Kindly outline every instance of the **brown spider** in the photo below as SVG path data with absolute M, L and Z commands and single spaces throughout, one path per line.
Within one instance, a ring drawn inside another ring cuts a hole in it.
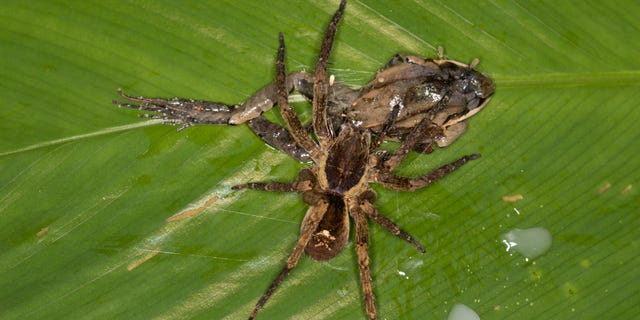
M 338 132 L 327 122 L 327 100 L 330 84 L 326 76 L 326 67 L 337 26 L 343 14 L 347 1 L 343 0 L 328 27 L 324 37 L 315 70 L 313 89 L 312 125 L 316 140 L 307 131 L 288 104 L 284 61 L 285 57 L 284 35 L 279 34 L 279 48 L 276 61 L 276 79 L 277 103 L 288 130 L 295 142 L 310 155 L 313 164 L 300 172 L 298 180 L 292 183 L 270 182 L 256 182 L 235 186 L 234 189 L 253 189 L 280 192 L 300 192 L 309 208 L 302 222 L 300 236 L 284 267 L 257 303 L 249 319 L 253 319 L 286 276 L 296 266 L 304 251 L 316 260 L 326 260 L 335 257 L 343 248 L 349 237 L 349 216 L 355 221 L 355 242 L 361 283 L 366 313 L 369 319 L 376 319 L 376 314 L 368 257 L 368 217 L 388 231 L 411 244 L 421 252 L 425 252 L 422 245 L 374 208 L 375 193 L 369 186 L 370 181 L 392 189 L 410 191 L 425 187 L 455 170 L 470 160 L 477 159 L 478 155 L 468 155 L 418 178 L 409 178 L 397 176 L 391 173 L 404 159 L 408 153 L 428 132 L 430 120 L 426 118 L 416 125 L 393 154 L 375 151 L 384 139 L 387 131 L 392 127 L 398 115 L 400 106 L 396 104 L 386 120 L 382 131 L 372 143 L 371 132 L 348 121 L 341 124 Z
M 183 128 L 195 124 L 238 124 L 246 122 L 253 131 L 267 143 L 303 162 L 314 161 L 313 165 L 300 171 L 298 181 L 291 183 L 247 183 L 233 188 L 288 192 L 301 192 L 304 200 L 310 207 L 302 222 L 300 237 L 284 268 L 258 302 L 250 317 L 254 318 L 284 278 L 297 263 L 304 250 L 315 260 L 326 260 L 334 257 L 342 250 L 348 239 L 349 231 L 349 215 L 354 220 L 357 252 L 365 307 L 369 318 L 375 319 L 376 315 L 367 251 L 368 245 L 367 216 L 393 234 L 406 241 L 424 253 L 422 245 L 374 208 L 375 194 L 369 187 L 368 182 L 379 183 L 391 189 L 409 191 L 425 187 L 480 155 L 468 155 L 415 179 L 396 176 L 391 173 L 404 159 L 410 150 L 426 153 L 432 152 L 434 143 L 443 148 L 450 144 L 466 130 L 465 120 L 484 108 L 494 92 L 493 81 L 474 69 L 477 61 L 468 65 L 452 60 L 444 60 L 441 52 L 437 60 L 399 54 L 393 57 L 370 83 L 359 89 L 352 89 L 338 83 L 327 82 L 326 67 L 334 36 L 347 2 L 343 0 L 329 25 L 323 41 L 315 75 L 303 71 L 286 75 L 284 65 L 284 40 L 282 34 L 276 63 L 276 81 L 260 90 L 245 102 L 237 105 L 180 98 L 166 99 L 129 96 L 118 90 L 122 97 L 141 104 L 131 104 L 114 101 L 115 105 L 155 112 L 141 116 L 164 119 L 167 123 L 179 125 Z M 303 126 L 287 103 L 287 96 L 293 90 L 297 90 L 313 102 L 312 127 Z M 260 115 L 274 105 L 279 105 L 287 130 Z M 376 150 L 385 139 L 399 141 L 402 145 L 392 154 Z M 314 131 L 317 141 L 310 136 L 309 129 Z

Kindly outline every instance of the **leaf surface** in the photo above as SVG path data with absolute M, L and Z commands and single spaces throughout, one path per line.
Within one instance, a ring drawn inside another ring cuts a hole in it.
M 288 70 L 313 69 L 323 31 L 339 1 L 222 1 L 203 2 L 137 1 L 126 2 L 4 1 L 0 10 L 0 319 L 244 319 L 278 272 L 294 244 L 306 208 L 298 196 L 251 191 L 231 192 L 230 186 L 249 181 L 292 181 L 302 165 L 267 147 L 245 127 L 203 126 L 176 132 L 176 128 L 137 118 L 135 111 L 113 107 L 118 86 L 133 95 L 194 98 L 231 103 L 240 103 L 273 79 L 278 30 L 284 32 L 288 46 Z M 350 1 L 337 37 L 329 71 L 340 81 L 356 87 L 365 83 L 397 52 L 433 56 L 440 45 L 449 58 L 467 62 L 479 57 L 479 68 L 495 80 L 497 91 L 487 108 L 472 119 L 467 132 L 454 145 L 430 155 L 412 155 L 400 173 L 414 176 L 466 154 L 480 152 L 483 156 L 430 188 L 407 194 L 378 188 L 376 207 L 427 247 L 425 255 L 372 224 L 370 253 L 380 319 L 444 319 L 455 303 L 465 303 L 485 319 L 632 319 L 640 316 L 638 232 L 640 228 L 639 157 L 640 45 L 640 5 L 633 1 L 603 2 L 433 2 L 419 1 Z M 337 258 L 321 264 L 304 257 L 261 312 L 261 319 L 352 319 L 364 317 L 355 253 L 351 243 Z M 514 228 L 544 227 L 552 233 L 553 243 L 548 253 L 531 261 L 505 248 L 500 236 Z M 509 204 L 501 197 L 518 194 L 524 199 Z M 193 216 L 170 223 L 165 219 L 181 213 Z M 297 109 L 309 117 L 309 107 L 301 103 Z

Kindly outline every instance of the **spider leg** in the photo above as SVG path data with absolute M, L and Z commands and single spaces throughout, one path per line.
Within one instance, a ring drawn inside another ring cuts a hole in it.
M 321 146 L 327 146 L 330 142 L 330 137 L 333 136 L 332 129 L 328 126 L 326 111 L 328 103 L 328 90 L 329 86 L 326 75 L 326 70 L 329 57 L 332 46 L 337 29 L 337 26 L 341 19 L 346 5 L 346 0 L 342 0 L 338 9 L 335 13 L 327 28 L 321 47 L 319 57 L 315 69 L 315 73 L 313 101 L 313 109 L 312 113 L 314 130 Z
M 478 159 L 481 156 L 478 154 L 470 154 L 462 157 L 448 164 L 442 166 L 420 177 L 414 178 L 409 178 L 397 176 L 387 171 L 378 171 L 376 174 L 375 181 L 390 189 L 405 191 L 411 191 L 425 187 L 430 184 L 441 179 L 450 173 L 461 167 L 463 165 L 472 160 Z
M 356 251 L 358 258 L 358 263 L 361 283 L 365 305 L 365 310 L 370 320 L 371 319 L 376 319 L 376 311 L 372 286 L 371 272 L 369 267 L 368 246 L 368 226 L 365 214 L 363 209 L 358 203 L 350 204 L 350 216 L 354 219 L 355 229 L 355 237 Z
M 234 190 L 249 189 L 276 192 L 302 192 L 311 191 L 316 180 L 312 171 L 308 168 L 305 168 L 300 171 L 297 181 L 291 183 L 275 182 L 251 182 L 234 186 L 231 188 Z M 311 206 L 313 206 L 320 202 L 324 201 L 322 197 L 312 197 L 307 203 Z
M 423 142 L 423 139 L 428 136 L 429 133 L 433 131 L 432 129 L 437 129 L 437 126 L 431 122 L 431 121 L 427 116 L 421 121 L 419 122 L 405 138 L 401 145 L 394 152 L 389 159 L 384 161 L 383 166 L 385 168 L 389 171 L 393 171 L 406 157 L 411 150 L 419 143 Z
M 262 296 L 257 303 L 253 311 L 249 317 L 249 320 L 254 319 L 259 311 L 264 305 L 283 280 L 296 265 L 304 252 L 304 250 L 323 217 L 329 206 L 329 203 L 325 201 L 319 201 L 316 205 L 309 208 L 302 223 L 301 232 L 300 236 L 292 252 L 288 258 L 287 263 Z
M 246 123 L 255 134 L 262 140 L 272 147 L 284 152 L 300 162 L 306 162 L 313 161 L 309 153 L 297 144 L 297 143 L 287 130 L 278 124 L 272 122 L 261 116 L 259 116 L 246 122 Z
M 265 142 L 271 146 L 286 153 L 293 158 L 301 162 L 308 162 L 312 160 L 311 155 L 304 148 L 299 145 L 291 134 L 284 128 L 280 125 L 272 122 L 261 116 L 261 113 L 272 108 L 278 98 L 277 85 L 275 82 L 263 88 L 239 106 L 229 120 L 229 124 L 237 124 L 246 122 L 253 132 Z M 313 75 L 305 72 L 295 72 L 287 75 L 285 81 L 285 90 L 288 94 L 295 90 L 306 90 L 310 83 L 313 83 Z
M 406 232 L 402 230 L 392 221 L 380 213 L 370 202 L 365 200 L 361 205 L 363 210 L 369 218 L 373 219 L 377 223 L 389 232 L 394 235 L 401 239 L 406 241 L 418 249 L 421 253 L 425 253 L 426 251 L 423 246 L 414 239 L 411 235 Z
M 295 113 L 288 103 L 288 92 L 286 89 L 286 77 L 284 61 L 285 57 L 285 50 L 284 37 L 281 32 L 279 35 L 279 47 L 276 62 L 276 81 L 277 103 L 279 106 L 280 112 L 284 120 L 291 135 L 297 143 L 300 146 L 310 154 L 314 161 L 318 160 L 320 152 L 318 146 L 312 138 L 310 134 L 305 130 L 301 122 L 297 117 Z
M 232 187 L 233 190 L 249 189 L 266 191 L 273 192 L 302 192 L 311 190 L 312 186 L 310 181 L 297 181 L 292 183 L 272 182 L 253 182 L 237 185 Z

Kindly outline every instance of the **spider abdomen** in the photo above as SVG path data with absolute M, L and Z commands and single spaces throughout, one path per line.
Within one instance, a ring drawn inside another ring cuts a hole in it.
M 349 220 L 345 202 L 340 196 L 328 195 L 327 199 L 329 206 L 318 227 L 313 234 L 305 249 L 307 254 L 316 260 L 328 260 L 336 256 L 344 247 L 348 240 L 349 232 Z

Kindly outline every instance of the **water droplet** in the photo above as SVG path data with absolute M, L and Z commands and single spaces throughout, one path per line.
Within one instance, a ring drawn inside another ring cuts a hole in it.
M 467 306 L 459 303 L 454 305 L 449 314 L 448 319 L 449 320 L 480 320 L 480 318 L 476 312 Z
M 399 270 L 397 271 L 398 275 L 399 275 L 404 278 L 406 279 L 410 279 L 409 278 L 404 271 Z
M 506 246 L 506 252 L 513 250 L 521 254 L 526 257 L 526 262 L 545 253 L 550 248 L 552 241 L 551 233 L 546 229 L 541 227 L 534 227 L 536 228 L 522 229 L 513 229 L 502 236 L 502 241 Z

